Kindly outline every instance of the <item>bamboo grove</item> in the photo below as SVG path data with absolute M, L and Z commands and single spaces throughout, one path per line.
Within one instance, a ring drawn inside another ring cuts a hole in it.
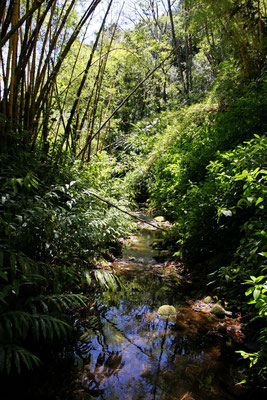
M 1 37 L 1 62 L 2 66 L 1 91 L 1 112 L 4 117 L 1 126 L 1 143 L 5 144 L 7 140 L 7 132 L 12 126 L 19 130 L 21 135 L 25 135 L 25 141 L 29 142 L 34 147 L 39 136 L 45 146 L 47 142 L 47 137 L 50 126 L 50 111 L 57 85 L 56 81 L 58 73 L 65 58 L 74 42 L 79 36 L 100 1 L 92 1 L 78 21 L 72 24 L 72 20 L 76 1 L 51 1 L 22 2 L 18 1 L 2 2 L 1 19 L 2 24 Z
M 76 66 L 93 15 L 101 0 L 92 1 L 87 7 L 83 6 L 83 13 L 77 14 L 78 1 L 61 1 L 57 0 L 43 1 L 1 1 L 1 101 L 0 105 L 1 121 L 1 145 L 8 145 L 8 132 L 15 128 L 34 149 L 38 140 L 47 153 L 59 145 L 58 150 L 69 149 L 83 159 L 89 161 L 92 150 L 92 140 L 96 138 L 99 147 L 101 132 L 109 130 L 109 121 L 103 119 L 116 113 L 116 103 L 125 103 L 122 98 L 112 100 L 112 94 L 103 109 L 100 99 L 108 59 L 114 50 L 113 42 L 119 41 L 127 52 L 126 46 L 122 44 L 123 35 L 117 31 L 121 10 L 117 15 L 104 50 L 103 40 L 107 16 L 112 8 L 112 0 L 107 5 L 100 28 L 93 41 L 88 59 L 85 63 L 72 105 L 66 109 L 66 100 L 70 87 L 76 79 Z M 266 13 L 264 2 L 247 3 L 230 7 L 231 2 L 225 1 L 219 4 L 212 1 L 200 1 L 194 4 L 189 1 L 181 2 L 183 18 L 183 34 L 178 37 L 175 29 L 171 2 L 168 0 L 165 9 L 166 18 L 159 16 L 158 3 L 151 0 L 149 7 L 151 18 L 149 22 L 153 24 L 152 39 L 158 43 L 158 53 L 152 53 L 152 66 L 164 54 L 172 51 L 171 61 L 177 68 L 178 80 L 182 86 L 183 97 L 187 98 L 194 89 L 192 81 L 192 59 L 198 36 L 205 36 L 210 49 L 209 56 L 214 69 L 224 57 L 216 41 L 221 40 L 215 32 L 219 30 L 223 39 L 239 59 L 245 74 L 250 75 L 262 68 L 263 52 L 263 20 Z M 59 93 L 58 76 L 75 42 L 77 46 L 77 53 L 72 62 L 72 71 L 64 88 Z M 94 68 L 94 79 L 90 84 L 90 94 L 86 93 L 87 100 L 81 104 L 88 78 Z M 247 24 L 246 35 L 241 34 L 245 19 Z M 163 74 L 168 68 L 164 62 L 161 66 Z M 148 79 L 151 75 L 147 69 L 143 77 L 149 74 Z M 58 113 L 52 113 L 57 107 Z

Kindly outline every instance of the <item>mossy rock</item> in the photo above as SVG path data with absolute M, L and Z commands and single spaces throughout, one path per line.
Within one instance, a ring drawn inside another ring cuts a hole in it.
M 231 316 L 233 314 L 230 312 L 225 310 L 220 304 L 216 303 L 211 309 L 210 312 L 214 314 L 216 316 L 221 317 L 227 315 L 227 316 Z
M 164 305 L 160 307 L 159 306 L 158 313 L 159 315 L 163 315 L 167 316 L 176 314 L 176 310 L 174 306 L 168 305 Z
M 154 239 L 154 240 L 151 245 L 152 248 L 155 249 L 161 249 L 163 245 L 163 239 Z
M 158 216 L 154 218 L 157 222 L 165 222 L 165 217 L 161 216 Z
M 159 254 L 160 257 L 166 257 L 170 255 L 170 254 L 169 250 L 161 250 Z
M 203 301 L 204 301 L 205 304 L 212 303 L 213 301 L 212 297 L 210 296 L 206 296 Z

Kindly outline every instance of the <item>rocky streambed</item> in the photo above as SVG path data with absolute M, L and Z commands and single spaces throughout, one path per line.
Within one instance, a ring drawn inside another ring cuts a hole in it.
M 119 277 L 120 285 L 116 290 L 104 292 L 96 296 L 94 304 L 85 316 L 81 315 L 77 317 L 76 324 L 80 332 L 79 339 L 75 346 L 74 353 L 76 359 L 75 380 L 72 393 L 76 399 L 138 400 L 210 400 L 229 400 L 245 398 L 238 382 L 242 379 L 234 354 L 235 345 L 243 341 L 242 327 L 239 316 L 234 316 L 220 304 L 220 300 L 209 297 L 201 299 L 191 297 L 191 279 L 181 263 L 164 260 L 162 249 L 156 244 L 161 242 L 161 231 L 155 227 L 140 223 L 138 233 L 125 241 L 122 257 L 105 266 L 108 271 L 115 273 Z M 166 222 L 155 219 L 153 225 L 167 226 Z
M 181 262 L 174 262 L 168 258 L 166 249 L 162 248 L 162 232 L 159 228 L 168 228 L 168 222 L 155 219 L 152 226 L 141 222 L 136 234 L 124 241 L 122 256 L 104 265 L 99 265 L 99 270 L 116 277 L 116 285 L 110 290 L 88 291 L 88 306 L 75 311 L 74 317 L 74 326 L 77 333 L 75 340 L 67 343 L 63 350 L 61 346 L 49 369 L 42 368 L 40 378 L 35 382 L 31 381 L 32 394 L 27 398 L 42 400 L 86 400 L 90 399 L 121 400 L 248 400 L 239 383 L 242 379 L 242 368 L 238 365 L 235 350 L 243 340 L 242 327 L 239 315 L 231 315 L 225 304 L 221 304 L 219 299 L 207 296 L 202 298 L 191 288 L 196 287 Z

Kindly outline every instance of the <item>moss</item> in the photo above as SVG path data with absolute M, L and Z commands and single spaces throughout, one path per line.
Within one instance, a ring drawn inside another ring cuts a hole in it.
M 212 303 L 213 300 L 211 296 L 206 296 L 208 297 L 205 297 L 203 301 L 204 301 L 205 304 Z
M 158 312 L 159 315 L 171 315 L 176 314 L 176 310 L 174 306 L 166 305 L 162 305 L 164 306 L 159 307 Z
M 232 313 L 228 311 L 225 310 L 220 304 L 216 303 L 211 309 L 210 312 L 217 316 L 221 316 L 228 315 L 228 316 L 232 315 Z

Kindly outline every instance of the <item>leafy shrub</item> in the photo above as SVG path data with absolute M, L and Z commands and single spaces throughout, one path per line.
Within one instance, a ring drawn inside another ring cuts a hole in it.
M 266 186 L 267 174 L 266 167 L 267 141 L 266 136 L 245 132 L 243 136 L 252 138 L 239 144 L 241 133 L 237 132 L 231 141 L 230 134 L 233 130 L 229 125 L 227 135 L 222 136 L 222 128 L 218 129 L 217 124 L 221 124 L 226 116 L 218 115 L 214 124 L 192 128 L 192 123 L 183 137 L 179 137 L 175 143 L 157 162 L 154 169 L 154 180 L 151 185 L 151 203 L 174 220 L 173 237 L 177 247 L 171 246 L 175 254 L 180 247 L 184 259 L 197 269 L 201 264 L 201 271 L 206 273 L 206 284 L 221 298 L 227 298 L 230 307 L 235 311 L 241 312 L 247 316 L 246 328 L 249 335 L 254 334 L 253 340 L 259 340 L 259 350 L 251 354 L 244 350 L 240 350 L 241 355 L 249 360 L 252 368 L 250 379 L 254 377 L 264 383 L 266 376 L 266 268 L 267 243 L 266 220 Z M 248 306 L 243 288 L 243 282 L 251 285 L 245 294 L 254 296 Z M 240 109 L 235 116 L 241 118 Z M 229 124 L 233 122 L 231 110 Z M 251 310 L 251 304 L 255 304 L 255 311 Z
M 210 164 L 208 169 L 216 184 L 216 192 L 220 194 L 220 201 L 216 203 L 218 218 L 218 224 L 219 228 L 231 233 L 231 238 L 236 238 L 236 240 L 232 239 L 235 245 L 231 265 L 222 268 L 218 271 L 217 282 L 219 277 L 221 285 L 226 284 L 228 292 L 230 283 L 236 295 L 240 294 L 240 287 L 237 283 L 241 283 L 251 275 L 257 275 L 263 271 L 262 255 L 265 252 L 267 244 L 267 238 L 265 230 L 265 222 L 266 180 L 267 171 L 263 169 L 266 164 L 266 148 L 267 144 L 266 137 L 260 137 L 257 135 L 254 139 L 239 146 L 234 151 L 221 154 L 216 162 Z
M 250 379 L 254 377 L 254 379 L 260 377 L 260 378 L 264 385 L 265 381 L 266 383 L 267 371 L 266 361 L 267 357 L 267 330 L 266 326 L 267 306 L 267 275 L 255 277 L 256 276 L 250 276 L 250 278 L 243 283 L 251 286 L 246 290 L 246 296 L 253 296 L 253 299 L 247 303 L 255 306 L 256 316 L 252 317 L 252 321 L 260 320 L 261 326 L 258 338 L 258 343 L 259 347 L 258 351 L 252 353 L 242 350 L 236 352 L 240 353 L 244 359 L 248 359 L 251 370 Z M 267 258 L 267 253 L 264 251 L 263 257 Z M 267 266 L 263 269 L 266 271 Z
M 149 186 L 150 190 L 150 199 L 152 207 L 157 208 L 169 218 L 176 219 L 176 210 L 180 208 L 181 201 L 193 185 L 198 185 L 205 181 L 207 176 L 207 167 L 210 162 L 216 160 L 218 151 L 223 152 L 233 149 L 245 140 L 250 140 L 254 134 L 262 134 L 266 129 L 266 119 L 264 110 L 266 106 L 266 98 L 264 94 L 266 89 L 266 80 L 261 82 L 253 83 L 243 88 L 242 92 L 237 96 L 232 95 L 225 99 L 227 104 L 220 108 L 218 105 L 211 105 L 207 103 L 199 104 L 189 107 L 181 112 L 177 123 L 176 119 L 171 127 L 173 131 L 173 140 L 167 150 L 162 152 L 154 164 Z
M 25 367 L 30 369 L 40 363 L 39 356 L 36 352 L 36 343 L 49 342 L 65 336 L 71 327 L 67 315 L 70 309 L 84 304 L 85 297 L 79 292 L 88 290 L 88 285 L 92 285 L 92 278 L 102 284 L 113 285 L 114 278 L 92 272 L 98 258 L 109 256 L 109 252 L 119 248 L 118 237 L 124 236 L 128 230 L 129 218 L 92 195 L 96 192 L 118 204 L 127 202 L 122 194 L 120 184 L 112 178 L 114 161 L 104 154 L 89 165 L 83 168 L 79 162 L 73 161 L 66 155 L 64 161 L 57 165 L 48 160 L 44 162 L 41 156 L 22 149 L 19 145 L 12 155 L 1 155 L 1 165 L 3 173 L 1 178 L 0 243 L 0 354 L 2 372 L 20 371 Z

